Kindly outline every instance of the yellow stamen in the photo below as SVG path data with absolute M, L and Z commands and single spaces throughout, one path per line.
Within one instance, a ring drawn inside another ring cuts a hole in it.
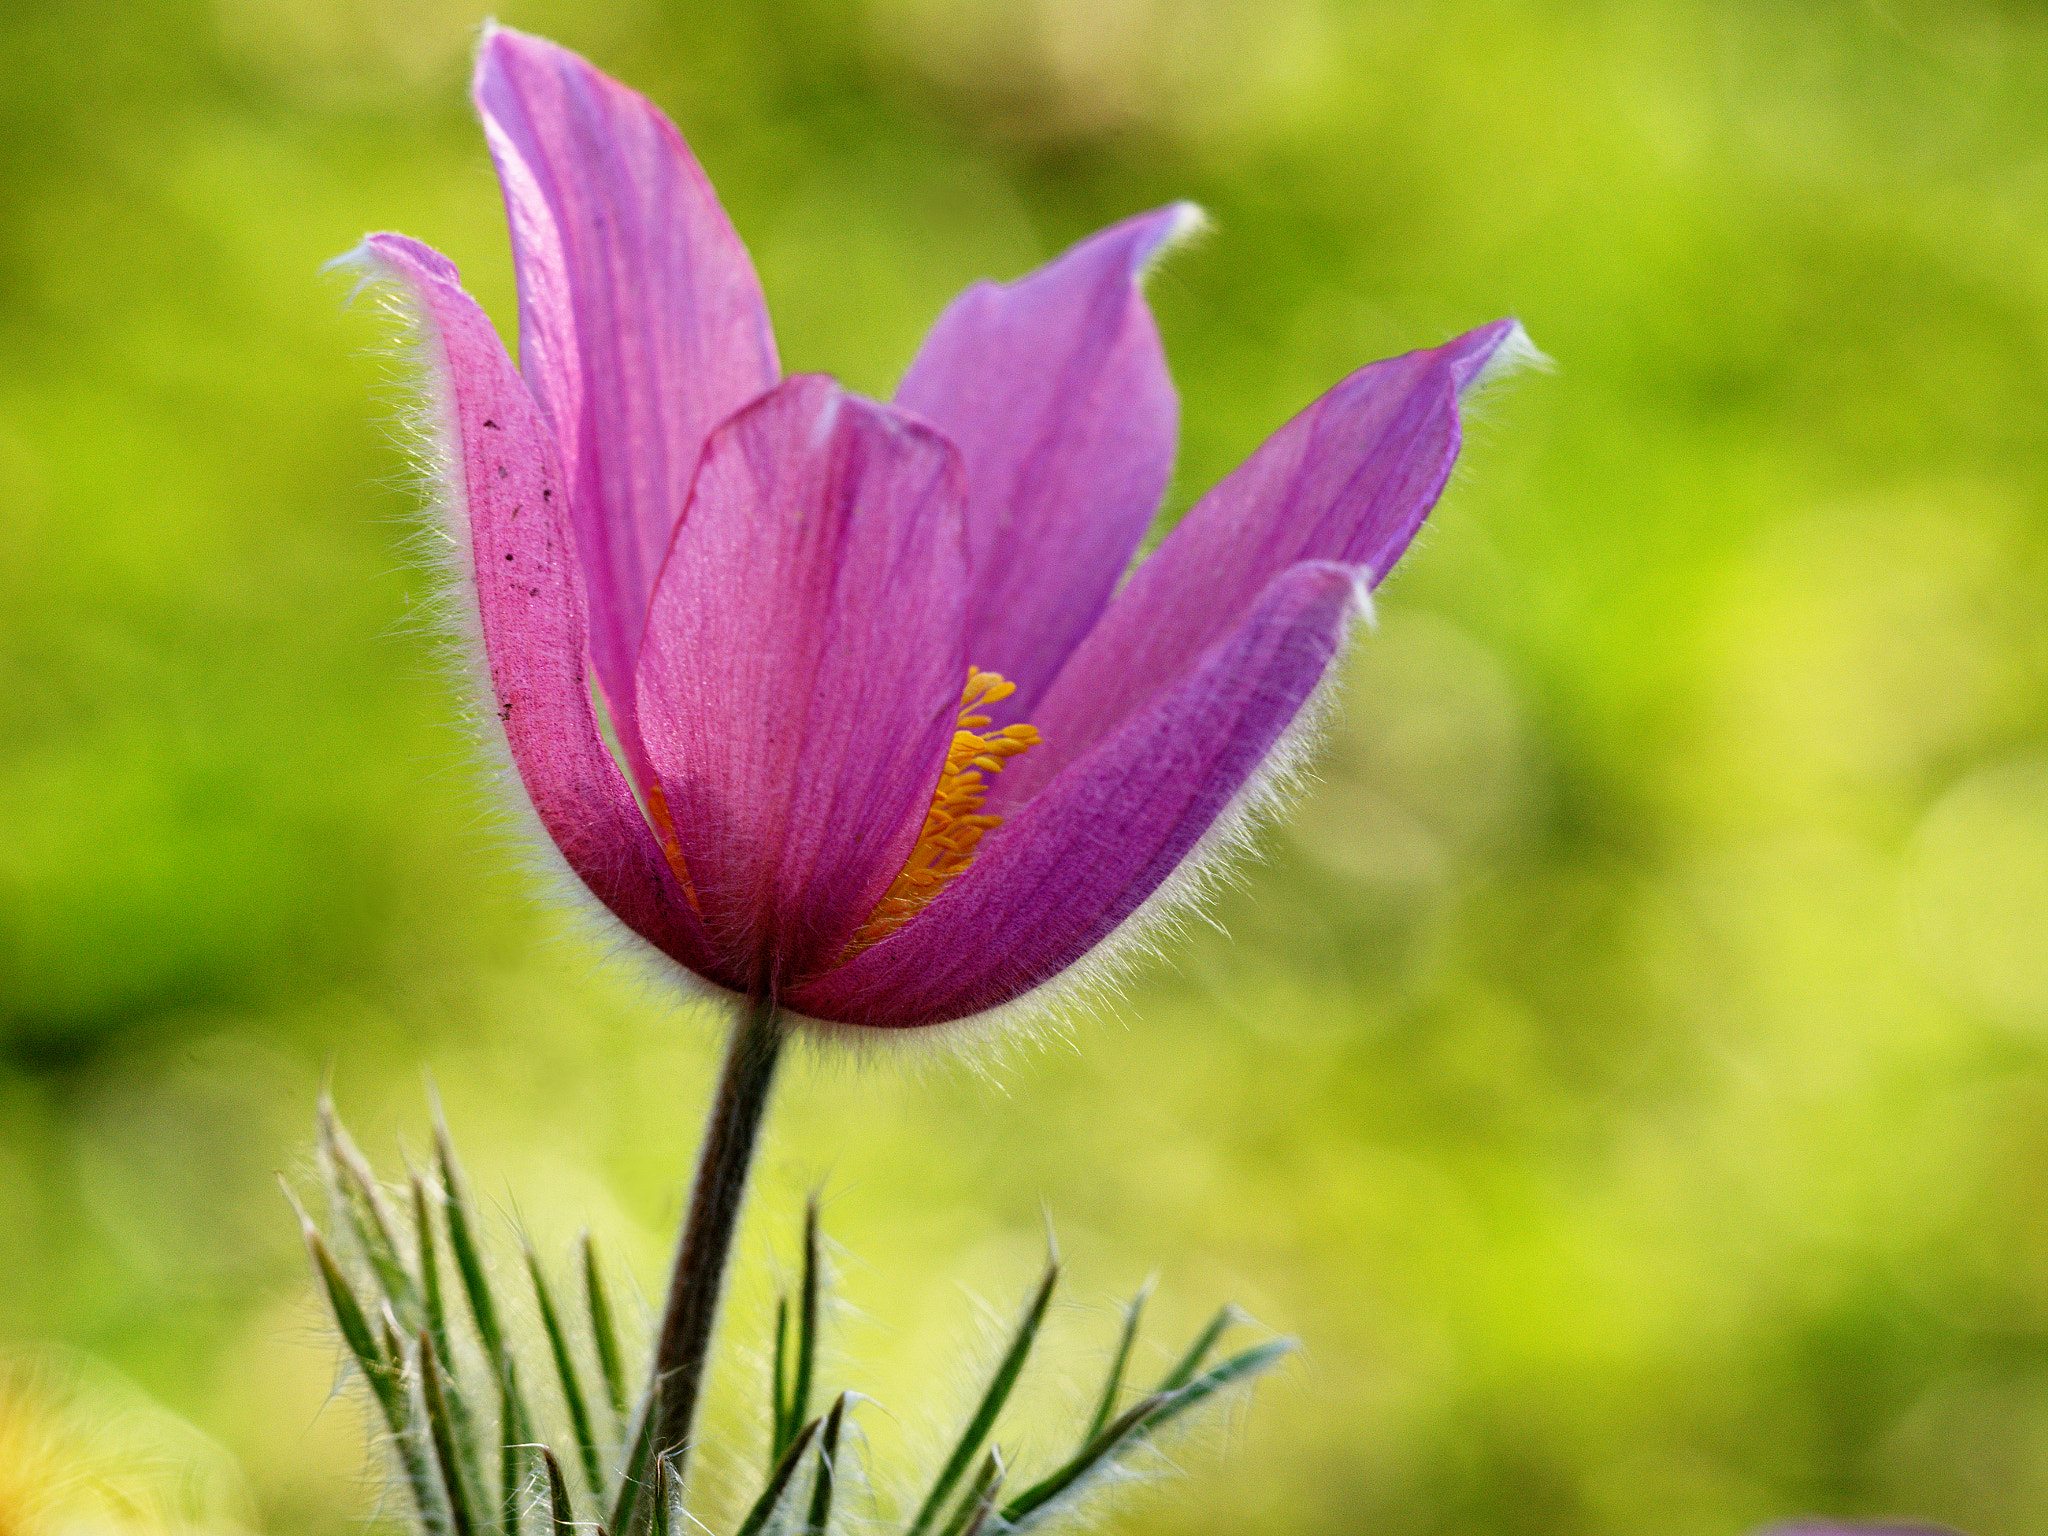
M 1015 693 L 1015 686 L 997 674 L 970 667 L 956 732 L 920 835 L 904 867 L 865 924 L 852 939 L 841 958 L 842 963 L 901 928 L 970 865 L 982 836 L 1002 823 L 1002 817 L 980 814 L 988 789 L 982 774 L 1002 771 L 1004 761 L 1021 754 L 1042 740 L 1035 727 L 1017 723 L 983 735 L 992 718 L 977 711 Z
M 661 785 L 658 781 L 651 780 L 646 792 L 647 815 L 657 833 L 662 851 L 681 887 L 691 909 L 701 915 L 702 910 L 691 880 Z

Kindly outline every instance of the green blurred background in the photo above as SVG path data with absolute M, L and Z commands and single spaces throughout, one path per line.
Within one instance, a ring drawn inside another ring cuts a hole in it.
M 1107 1348 L 1115 1299 L 1157 1268 L 1168 1338 L 1231 1298 L 1307 1347 L 1227 1428 L 1179 1448 L 1187 1474 L 1117 1499 L 1119 1527 L 1142 1533 L 1730 1533 L 1777 1514 L 1919 1512 L 1989 1534 L 2048 1530 L 2048 13 L 1969 0 L 1370 4 L 1360 0 L 793 0 L 775 5 L 511 0 L 501 18 L 579 49 L 667 106 L 697 147 L 761 267 L 788 362 L 885 393 L 937 309 L 969 279 L 1017 274 L 1096 225 L 1179 196 L 1201 201 L 1220 229 L 1153 284 L 1187 418 L 1173 512 L 1350 367 L 1515 312 L 1561 367 L 1489 398 L 1433 528 L 1388 587 L 1313 793 L 1268 840 L 1270 857 L 1113 1010 L 982 1072 L 946 1056 L 802 1059 L 777 1102 L 731 1318 L 752 1329 L 806 1188 L 821 1186 L 850 1304 L 834 1370 L 882 1400 L 865 1418 L 878 1462 L 909 1454 L 964 1390 L 951 1351 L 1029 1284 L 1049 1205 L 1073 1274 L 1052 1401 Z M 265 1532 L 340 1536 L 377 1497 L 272 1171 L 303 1168 L 322 1073 L 380 1163 L 423 1140 L 422 1065 L 435 1073 L 479 1192 L 555 1252 L 586 1222 L 655 1289 L 715 1054 L 716 1030 L 544 897 L 478 786 L 419 561 L 385 325 L 317 272 L 368 228 L 400 228 L 447 251 L 503 325 L 514 311 L 497 191 L 462 92 L 479 13 L 465 0 L 11 0 L 0 34 L 0 1347 L 85 1350 L 228 1448 Z

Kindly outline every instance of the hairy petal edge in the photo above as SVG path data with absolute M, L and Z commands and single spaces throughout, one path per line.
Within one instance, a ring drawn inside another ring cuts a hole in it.
M 1310 561 L 1279 574 L 1234 631 L 1213 644 L 1180 679 L 1137 712 L 988 839 L 973 866 L 902 930 L 851 961 L 791 992 L 789 1006 L 816 1019 L 859 1025 L 902 1027 L 939 1024 L 998 1007 L 1049 981 L 1107 938 L 1173 874 L 1256 773 L 1324 676 L 1361 597 L 1357 571 L 1339 563 Z
M 436 397 L 448 439 L 450 486 L 467 524 L 478 608 L 498 719 L 523 785 L 551 839 L 594 896 L 647 941 L 693 971 L 707 968 L 709 950 L 629 786 L 602 741 L 589 697 L 584 594 L 554 442 L 529 393 L 482 311 L 461 288 L 455 266 L 425 246 L 400 235 L 370 235 L 357 254 L 364 265 L 401 283 L 415 301 L 430 344 Z

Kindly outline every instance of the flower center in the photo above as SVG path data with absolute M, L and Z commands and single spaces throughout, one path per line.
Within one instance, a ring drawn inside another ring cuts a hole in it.
M 968 867 L 983 835 L 1001 824 L 1003 818 L 980 813 L 988 790 L 983 774 L 1001 771 L 1005 760 L 1020 755 L 1042 740 L 1036 728 L 1016 723 L 984 735 L 992 719 L 977 710 L 1013 695 L 1016 686 L 997 674 L 970 667 L 955 734 L 917 842 L 903 868 L 868 919 L 838 958 L 841 965 L 902 927 Z M 646 811 L 664 854 L 693 912 L 702 912 L 659 782 L 646 790 Z
M 1000 675 L 970 667 L 954 738 L 918 839 L 904 867 L 839 959 L 842 964 L 903 927 L 971 863 L 982 835 L 1000 825 L 1003 818 L 980 813 L 989 788 L 982 775 L 1001 771 L 1005 760 L 1020 755 L 1042 740 L 1037 730 L 1028 724 L 1015 724 L 984 734 L 992 719 L 978 710 L 1012 695 L 1016 687 Z

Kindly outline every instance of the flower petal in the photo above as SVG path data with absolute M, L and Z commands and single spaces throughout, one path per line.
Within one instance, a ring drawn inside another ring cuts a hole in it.
M 951 737 L 968 668 L 963 635 L 966 565 L 958 454 L 938 433 L 890 408 L 848 395 L 823 376 L 796 376 L 740 413 L 709 442 L 687 515 L 657 585 L 639 672 L 640 721 L 696 894 L 733 986 L 775 986 L 832 962 L 899 873 L 922 826 Z
M 1048 981 L 1107 938 L 1173 875 L 1244 790 L 1324 675 L 1359 599 L 1356 571 L 1340 564 L 1314 561 L 1280 574 L 1231 634 L 1209 648 L 1178 682 L 1124 722 L 1115 734 L 1066 771 L 984 845 L 985 851 L 956 882 L 896 935 L 789 994 L 789 1006 L 807 1016 L 861 1025 L 899 1027 L 943 1023 L 1001 1005 Z
M 500 722 L 524 788 L 556 846 L 596 897 L 637 933 L 687 967 L 702 971 L 710 950 L 621 771 L 604 745 L 592 710 L 587 673 L 584 596 L 555 442 L 489 321 L 460 286 L 455 267 L 431 249 L 398 235 L 369 236 L 360 252 L 364 262 L 408 288 L 431 337 L 435 381 L 451 458 L 450 490 L 466 520 L 484 645 Z
M 1502 320 L 1441 346 L 1376 363 L 1350 376 L 1273 434 L 1248 460 L 1202 499 L 1137 571 L 1067 663 L 1032 718 L 1046 741 L 998 783 L 990 807 L 1021 804 L 1183 671 L 1214 639 L 1235 627 L 1277 573 L 1302 560 L 1330 560 L 1364 568 L 1375 586 L 1405 548 L 1442 490 L 1461 442 L 1458 398 L 1496 356 L 1510 353 L 1520 328 Z
M 979 282 L 956 298 L 936 323 L 897 391 L 896 403 L 932 422 L 961 449 L 967 474 L 969 546 L 977 590 L 969 621 L 969 651 L 975 666 L 1001 673 L 1018 687 L 997 722 L 1027 718 L 1067 655 L 1101 614 L 1158 507 L 1172 470 L 1179 405 L 1139 281 L 1163 248 L 1200 224 L 1199 210 L 1182 203 L 1125 221 L 1091 237 L 1012 285 Z
M 492 27 L 480 50 L 472 91 L 503 186 L 519 280 L 522 370 L 559 440 L 590 596 L 592 657 L 629 762 L 644 767 L 633 709 L 633 669 L 652 587 L 710 431 L 780 377 L 772 334 L 754 268 L 703 172 L 673 125 L 655 106 L 567 50 L 535 37 Z

